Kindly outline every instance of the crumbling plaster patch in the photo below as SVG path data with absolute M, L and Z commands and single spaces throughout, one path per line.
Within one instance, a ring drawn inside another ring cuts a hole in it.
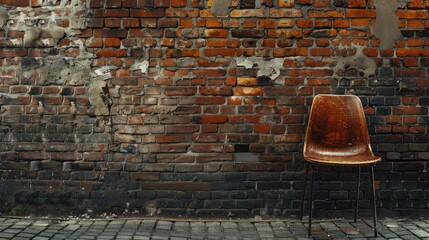
M 402 8 L 406 6 L 407 3 L 412 0 L 375 0 L 374 2 L 376 9 L 376 13 L 377 17 L 374 25 L 372 31 L 375 36 L 380 39 L 380 50 L 386 50 L 394 47 L 395 41 L 401 39 L 402 35 L 399 29 L 399 19 L 397 15 L 397 11 L 398 7 Z
M 376 73 L 377 67 L 377 65 L 374 60 L 370 58 L 363 53 L 364 47 L 365 46 L 353 45 L 352 46 L 348 48 L 355 49 L 356 49 L 356 53 L 354 55 L 345 57 L 339 57 L 336 65 L 334 68 L 334 72 L 337 73 L 337 71 L 341 69 L 341 70 L 354 69 L 359 72 L 360 76 L 363 77 L 367 78 L 374 77 Z M 345 48 L 344 45 L 343 47 L 339 47 L 341 48 Z
M 140 62 L 135 62 L 130 68 L 131 71 L 140 70 L 142 74 L 147 74 L 149 66 L 149 62 L 148 60 L 144 60 Z
M 4 27 L 7 30 L 11 30 L 24 32 L 23 40 L 10 38 L 9 44 L 15 47 L 39 46 L 45 47 L 51 56 L 42 58 L 23 58 L 20 65 L 16 65 L 5 63 L 0 66 L 0 76 L 12 78 L 16 83 L 25 82 L 33 82 L 38 85 L 66 85 L 87 86 L 87 92 L 90 103 L 90 115 L 108 115 L 111 104 L 110 97 L 119 96 L 119 86 L 113 87 L 110 93 L 107 81 L 112 77 L 110 74 L 111 67 L 105 67 L 94 71 L 91 67 L 91 60 L 96 56 L 87 51 L 82 40 L 78 38 L 82 30 L 86 28 L 89 18 L 86 17 L 89 12 L 89 1 L 75 0 L 37 0 L 32 3 L 39 4 L 38 11 L 41 14 L 35 14 L 33 7 L 16 7 L 8 8 L 0 7 L 0 27 Z M 63 54 L 69 48 L 80 48 L 80 55 L 75 57 L 68 57 Z M 67 38 L 71 41 L 68 46 L 57 46 L 57 42 L 63 38 Z M 143 61 L 139 69 L 146 73 L 148 65 Z M 17 96 L 10 94 L 2 94 L 0 97 L 11 98 L 16 98 Z M 67 26 L 58 24 L 63 21 L 69 22 Z
M 8 10 L 6 8 L 2 7 L 0 7 L 0 28 L 4 28 L 3 27 L 5 23 L 9 17 Z
M 263 76 L 268 77 L 272 80 L 276 79 L 280 76 L 280 72 L 283 67 L 284 59 L 285 58 L 276 58 L 268 60 L 265 59 L 261 57 L 238 57 L 236 61 L 238 67 L 239 66 L 243 66 L 247 69 L 255 67 L 255 66 L 259 68 L 259 69 L 257 73 L 257 77 L 259 77 Z
M 35 14 L 34 10 L 30 7 L 20 7 L 12 8 L 7 10 L 8 15 L 3 15 L 0 7 L 0 26 L 1 24 L 1 20 L 10 22 L 6 27 L 12 30 L 25 32 L 23 44 L 25 46 L 31 46 L 35 44 L 38 39 L 52 38 L 56 42 L 65 36 L 70 37 L 74 37 L 81 33 L 81 30 L 85 28 L 89 20 L 86 16 L 89 10 L 88 3 L 78 0 L 74 0 L 68 1 L 64 0 L 57 4 L 58 0 L 40 0 L 41 7 L 40 10 L 40 14 Z M 65 20 L 69 23 L 68 26 L 59 26 L 57 22 Z

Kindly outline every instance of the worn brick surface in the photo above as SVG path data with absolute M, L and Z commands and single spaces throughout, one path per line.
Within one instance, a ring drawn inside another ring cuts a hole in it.
M 122 213 L 135 210 L 141 213 L 163 214 L 254 215 L 296 215 L 303 187 L 303 162 L 302 151 L 306 122 L 313 97 L 320 93 L 354 94 L 360 97 L 364 106 L 374 151 L 384 160 L 375 167 L 380 210 L 404 213 L 427 208 L 429 179 L 428 111 L 429 99 L 428 1 L 416 0 L 391 5 L 395 8 L 388 14 L 380 14 L 377 1 L 351 0 L 243 0 L 239 1 L 159 0 L 79 0 L 67 1 L 5 0 L 0 2 L 0 201 L 0 212 L 22 214 L 47 211 L 56 214 L 81 213 L 86 211 Z M 355 176 L 353 170 L 346 170 L 346 174 L 336 172 L 337 168 L 321 167 L 316 175 L 316 206 L 319 215 L 347 216 L 355 194 Z M 374 29 L 380 19 L 387 16 L 398 25 L 385 34 L 396 32 L 392 47 L 384 49 L 386 39 Z M 363 173 L 362 196 L 369 197 L 368 176 Z M 362 208 L 369 208 L 369 202 L 363 201 Z M 422 237 L 424 233 L 417 231 L 411 234 Z M 346 228 L 345 232 L 352 234 L 353 229 Z

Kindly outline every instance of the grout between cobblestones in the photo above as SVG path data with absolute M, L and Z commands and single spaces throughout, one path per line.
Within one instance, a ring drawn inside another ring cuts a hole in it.
M 356 222 L 342 219 L 338 220 L 318 221 L 314 222 L 313 234 L 312 238 L 307 238 L 306 221 L 282 220 L 277 219 L 261 221 L 255 220 L 235 220 L 168 219 L 95 219 L 89 220 L 77 219 L 71 220 L 23 219 L 7 217 L 0 217 L 0 240 L 12 239 L 17 240 L 57 240 L 61 239 L 74 240 L 88 240 L 93 239 L 106 240 L 110 239 L 139 240 L 163 240 L 212 239 L 227 240 L 231 239 L 244 240 L 260 240 L 281 239 L 288 240 L 313 239 L 317 240 L 332 239 L 336 240 L 349 239 L 357 240 L 364 239 L 373 239 L 372 234 L 371 219 L 361 219 Z M 380 236 L 376 240 L 418 239 L 429 240 L 429 219 L 385 219 L 380 221 L 378 232 Z

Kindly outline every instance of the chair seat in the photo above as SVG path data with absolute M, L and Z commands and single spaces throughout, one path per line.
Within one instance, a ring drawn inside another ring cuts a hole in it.
M 381 160 L 381 158 L 373 155 L 369 153 L 351 154 L 332 154 L 326 153 L 328 154 L 322 154 L 307 152 L 305 156 L 304 156 L 307 161 L 317 163 L 327 164 L 350 165 L 370 165 L 375 163 Z

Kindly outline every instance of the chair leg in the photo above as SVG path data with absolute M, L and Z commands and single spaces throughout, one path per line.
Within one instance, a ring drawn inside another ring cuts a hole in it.
M 308 230 L 308 234 L 309 238 L 311 236 L 312 224 L 313 206 L 313 199 L 314 181 L 314 167 L 313 163 L 310 163 L 311 167 L 311 175 L 310 180 L 311 178 L 310 189 L 310 202 L 309 219 Z
M 373 166 L 370 166 L 370 168 L 371 174 L 370 172 L 371 180 L 372 197 L 373 213 L 373 218 L 374 224 L 373 222 L 374 232 L 374 237 L 377 237 L 377 219 L 376 202 L 375 188 L 374 183 L 374 170 Z
M 357 171 L 357 175 L 356 190 L 356 196 L 355 207 L 354 222 L 358 221 L 357 220 L 358 213 L 359 207 L 359 199 L 360 183 L 361 167 L 359 166 Z
M 310 164 L 307 161 L 306 165 L 306 169 L 304 183 L 304 188 L 302 197 L 301 208 L 301 212 L 300 219 L 302 222 L 303 218 L 304 211 L 305 197 L 307 185 L 307 182 L 309 167 Z

